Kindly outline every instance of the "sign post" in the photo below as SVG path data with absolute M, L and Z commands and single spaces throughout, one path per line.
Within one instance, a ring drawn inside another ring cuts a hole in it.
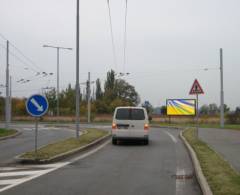
M 199 135 L 199 131 L 198 133 L 199 129 L 199 100 L 198 95 L 200 94 L 204 94 L 204 92 L 202 88 L 197 79 L 196 78 L 193 84 L 189 93 L 191 95 L 196 95 L 196 126 L 197 138 Z
M 29 114 L 34 117 L 35 117 L 35 159 L 37 159 L 37 149 L 38 131 L 38 125 L 39 117 L 43 116 L 47 111 L 48 109 L 48 102 L 46 98 L 46 97 L 43 96 L 38 94 L 36 94 L 29 97 L 26 102 L 26 109 Z

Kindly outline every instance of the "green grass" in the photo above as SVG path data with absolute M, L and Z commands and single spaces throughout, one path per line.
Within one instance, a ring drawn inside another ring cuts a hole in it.
M 185 130 L 183 134 L 196 153 L 200 163 L 201 167 L 206 178 L 214 195 L 239 195 L 240 193 L 240 177 L 239 173 L 234 170 L 223 158 L 208 146 L 207 144 L 200 140 L 196 138 L 196 132 L 195 128 L 190 128 L 186 130 Z
M 12 135 L 16 133 L 18 131 L 14 130 L 10 129 L 11 130 L 4 129 L 0 129 L 0 138 Z
M 75 138 L 69 138 L 65 140 L 59 141 L 45 146 L 37 150 L 37 158 L 35 158 L 35 153 L 34 151 L 28 152 L 22 155 L 21 158 L 35 159 L 42 160 L 51 158 L 55 156 L 72 150 L 86 145 L 96 140 L 101 137 L 105 136 L 108 132 L 103 130 L 93 129 L 88 129 L 86 134 L 83 134 L 79 139 Z
M 155 122 L 151 122 L 151 125 L 167 126 L 180 127 L 193 127 L 197 125 L 193 123 L 185 123 L 181 124 L 173 123 L 165 123 Z M 225 124 L 224 129 L 227 129 L 240 130 L 240 124 Z M 219 124 L 199 124 L 199 127 L 202 128 L 219 128 L 219 129 L 221 128 Z

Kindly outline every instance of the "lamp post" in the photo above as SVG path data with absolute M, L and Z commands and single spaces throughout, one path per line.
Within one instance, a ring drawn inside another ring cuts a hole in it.
M 80 24 L 79 19 L 79 0 L 77 0 L 76 3 L 76 87 L 75 91 L 76 93 L 76 137 L 79 138 L 80 124 L 80 93 L 79 76 L 79 22 Z
M 59 117 L 59 51 L 60 49 L 65 50 L 72 50 L 72 48 L 61 47 L 57 46 L 45 45 L 43 45 L 43 47 L 47 47 L 57 49 L 57 117 Z

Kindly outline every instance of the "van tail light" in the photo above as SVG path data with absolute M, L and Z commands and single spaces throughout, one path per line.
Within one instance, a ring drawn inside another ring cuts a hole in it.
M 147 124 L 144 125 L 144 130 L 147 130 L 145 131 L 149 130 L 149 125 Z
M 117 129 L 117 125 L 114 123 L 112 123 L 112 129 L 115 130 Z

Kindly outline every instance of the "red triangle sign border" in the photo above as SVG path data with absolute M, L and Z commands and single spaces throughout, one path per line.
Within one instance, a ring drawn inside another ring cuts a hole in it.
M 204 92 L 202 88 L 197 79 L 195 79 L 193 84 L 189 93 L 190 95 L 203 94 L 204 94 Z

